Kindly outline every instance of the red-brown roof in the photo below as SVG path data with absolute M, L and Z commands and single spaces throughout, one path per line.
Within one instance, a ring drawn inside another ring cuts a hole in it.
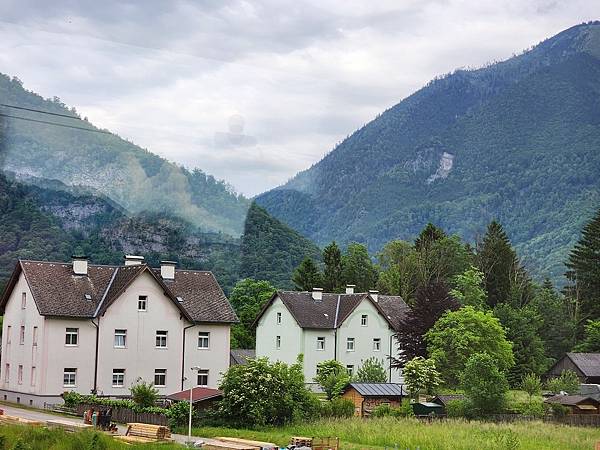
M 88 265 L 88 275 L 77 275 L 73 273 L 72 264 L 23 260 L 18 262 L 0 301 L 0 312 L 3 313 L 5 305 L 22 272 L 31 290 L 33 298 L 40 314 L 46 316 L 82 318 L 94 318 L 103 313 L 139 275 L 146 272 L 153 276 L 157 283 L 162 287 L 165 294 L 175 305 L 187 319 L 193 322 L 234 323 L 238 321 L 236 315 L 213 274 L 205 271 L 175 270 L 175 280 L 163 280 L 160 276 L 160 270 L 149 268 L 146 264 L 127 266 Z
M 222 397 L 223 392 L 217 389 L 208 388 L 204 387 L 194 387 L 192 390 L 192 403 L 194 403 L 211 399 L 216 399 Z M 189 401 L 190 397 L 190 390 L 189 389 L 182 391 L 168 395 L 167 398 L 174 401 Z

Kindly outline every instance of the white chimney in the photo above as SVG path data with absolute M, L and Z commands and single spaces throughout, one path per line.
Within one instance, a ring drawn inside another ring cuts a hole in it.
M 88 273 L 88 261 L 86 256 L 73 256 L 73 270 L 74 274 L 79 275 L 87 275 Z
M 172 261 L 161 261 L 161 277 L 165 280 L 174 280 L 175 278 L 175 270 L 176 262 Z
M 321 301 L 322 300 L 323 292 L 323 288 L 320 288 L 314 287 L 312 292 L 312 296 L 313 300 L 317 301 Z
M 125 266 L 140 265 L 142 264 L 144 260 L 144 256 L 129 255 L 125 255 L 125 263 L 124 261 Z
M 346 287 L 346 294 L 353 294 L 356 286 L 353 284 L 347 284 Z
M 369 290 L 369 294 L 374 301 L 377 302 L 378 302 L 378 290 Z

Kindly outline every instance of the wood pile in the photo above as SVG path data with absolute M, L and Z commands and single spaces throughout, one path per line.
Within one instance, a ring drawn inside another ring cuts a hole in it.
M 34 420 L 13 416 L 2 414 L 0 417 L 0 424 L 13 425 L 19 425 L 42 426 L 45 424 L 40 421 Z
M 80 423 L 70 421 L 55 419 L 57 420 L 47 420 L 46 425 L 50 428 L 60 428 L 68 432 L 74 432 L 89 428 L 93 428 L 93 426 L 88 424 Z
M 312 447 L 313 442 L 313 438 L 305 437 L 292 437 L 290 443 L 290 445 L 297 447 Z
M 171 433 L 169 428 L 165 426 L 140 423 L 128 423 L 127 431 L 125 436 L 114 436 L 116 439 L 127 442 L 141 443 L 150 442 L 167 441 L 171 440 Z
M 259 450 L 274 449 L 279 449 L 279 446 L 273 443 L 252 440 L 230 437 L 216 437 L 217 440 L 225 442 L 230 442 L 244 445 L 253 446 Z
M 201 449 L 208 450 L 260 450 L 261 447 L 254 445 L 240 443 L 229 441 L 212 440 L 205 442 Z

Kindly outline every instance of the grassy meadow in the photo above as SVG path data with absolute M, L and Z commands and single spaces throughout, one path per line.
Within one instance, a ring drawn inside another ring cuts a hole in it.
M 539 422 L 525 422 L 509 424 L 498 424 L 474 421 L 451 420 L 431 423 L 426 423 L 413 419 L 382 418 L 365 420 L 357 418 L 349 419 L 329 419 L 303 424 L 290 425 L 285 427 L 245 430 L 211 427 L 194 428 L 195 436 L 210 437 L 224 436 L 246 438 L 272 442 L 282 446 L 288 445 L 291 436 L 339 437 L 341 449 L 357 449 L 393 448 L 397 446 L 399 450 L 474 450 L 478 449 L 505 450 L 557 450 L 561 449 L 576 450 L 593 450 L 596 442 L 600 442 L 600 430 L 591 428 L 575 427 Z

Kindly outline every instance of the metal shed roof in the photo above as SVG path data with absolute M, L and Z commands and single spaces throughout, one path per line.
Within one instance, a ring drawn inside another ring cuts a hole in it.
M 354 388 L 359 394 L 365 397 L 374 396 L 396 397 L 406 396 L 408 393 L 404 385 L 397 383 L 350 383 L 350 387 Z

